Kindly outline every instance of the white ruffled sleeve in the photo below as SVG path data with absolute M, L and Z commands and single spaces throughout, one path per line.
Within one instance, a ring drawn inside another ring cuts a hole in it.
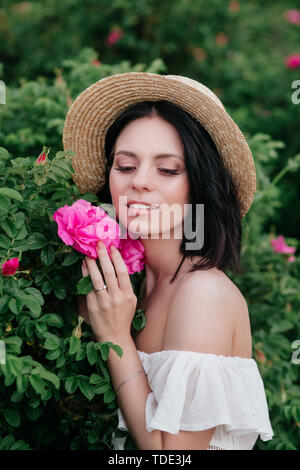
M 223 448 L 247 449 L 252 448 L 258 436 L 264 441 L 270 440 L 274 434 L 270 423 L 267 402 L 263 382 L 255 360 L 236 356 L 234 357 L 188 351 L 165 350 L 150 354 L 138 351 L 142 363 L 152 392 L 147 397 L 145 416 L 147 431 L 160 430 L 177 435 L 180 430 L 191 431 L 202 431 L 216 426 L 216 430 L 211 443 Z M 120 408 L 118 412 L 120 428 L 127 430 Z

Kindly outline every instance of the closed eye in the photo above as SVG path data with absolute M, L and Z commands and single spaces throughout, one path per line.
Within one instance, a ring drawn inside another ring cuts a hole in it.
M 179 172 L 178 170 L 164 169 L 157 169 L 162 172 L 170 175 L 174 175 L 179 174 Z M 133 167 L 115 167 L 116 170 L 123 172 L 128 172 L 133 169 L 136 169 Z

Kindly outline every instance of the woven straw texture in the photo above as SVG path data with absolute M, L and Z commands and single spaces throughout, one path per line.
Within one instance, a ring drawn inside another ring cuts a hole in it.
M 192 79 L 176 75 L 161 75 L 153 73 L 139 72 L 130 72 L 110 76 L 102 79 L 91 85 L 78 96 L 69 109 L 65 121 L 63 133 L 63 143 L 64 149 L 74 151 L 73 163 L 74 171 L 73 180 L 81 193 L 88 192 L 97 193 L 105 183 L 105 173 L 106 159 L 104 148 L 106 132 L 115 119 L 126 109 L 135 103 L 145 101 L 169 100 L 191 114 L 210 134 L 224 162 L 225 166 L 232 175 L 240 204 L 242 218 L 247 212 L 252 202 L 256 187 L 256 178 L 254 162 L 251 152 L 245 138 L 239 128 L 226 111 L 222 103 L 214 93 L 204 85 Z

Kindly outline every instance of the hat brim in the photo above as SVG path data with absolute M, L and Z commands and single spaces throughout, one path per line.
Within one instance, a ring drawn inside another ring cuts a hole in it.
M 246 214 L 252 202 L 256 188 L 256 173 L 252 154 L 245 138 L 239 128 L 224 108 L 218 105 L 216 101 L 205 93 L 187 84 L 166 76 L 153 73 L 137 72 L 126 73 L 113 75 L 102 79 L 91 85 L 78 96 L 69 109 L 65 120 L 63 132 L 63 145 L 65 151 L 72 150 L 75 154 L 72 161 L 74 170 L 73 180 L 81 193 L 92 192 L 97 193 L 105 183 L 105 176 L 106 158 L 104 148 L 107 130 L 117 117 L 126 109 L 137 102 L 148 101 L 168 100 L 182 108 L 195 118 L 208 131 L 233 179 L 240 205 L 242 217 Z

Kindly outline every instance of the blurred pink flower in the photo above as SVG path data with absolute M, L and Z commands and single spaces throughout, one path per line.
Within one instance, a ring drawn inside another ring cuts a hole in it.
M 19 261 L 18 257 L 14 258 L 13 258 L 7 261 L 2 265 L 1 270 L 3 276 L 12 275 L 14 275 L 17 270 L 19 266 Z
M 230 1 L 228 6 L 229 10 L 234 12 L 239 10 L 240 6 L 240 5 L 239 1 L 233 1 L 235 0 L 231 1 Z
M 300 24 L 300 11 L 295 9 L 289 9 L 291 10 L 286 10 L 284 14 L 285 19 L 290 23 L 295 24 Z
M 290 256 L 288 259 L 289 262 L 294 262 L 296 259 L 296 257 L 294 256 Z
M 300 65 L 300 54 L 298 53 L 294 54 L 292 54 L 288 56 L 285 60 L 285 65 L 290 68 L 298 68 Z
M 101 62 L 97 59 L 93 59 L 92 62 L 93 65 L 96 66 L 100 66 L 101 64 Z
M 108 36 L 106 40 L 106 45 L 110 45 L 109 46 L 117 42 L 123 35 L 123 31 L 120 29 L 114 29 Z
M 98 259 L 97 246 L 97 241 L 102 241 L 105 245 L 110 259 L 110 246 L 113 245 L 117 248 L 120 248 L 120 252 L 124 260 L 130 274 L 143 269 L 142 263 L 137 261 L 141 259 L 141 242 L 130 238 L 125 240 L 120 240 L 121 231 L 118 223 L 112 218 L 100 207 L 93 206 L 90 202 L 80 199 L 70 206 L 66 206 L 60 208 L 53 214 L 53 218 L 58 225 L 58 235 L 66 245 L 71 245 L 76 250 L 94 259 Z
M 281 235 L 280 234 L 277 238 L 273 238 L 270 243 L 271 243 L 274 252 L 287 254 L 288 253 L 294 253 L 296 249 L 295 247 L 289 247 L 286 243 L 284 237 Z
M 215 36 L 215 40 L 218 46 L 219 45 L 223 45 L 227 44 L 228 40 L 228 36 L 222 32 L 220 33 L 219 33 Z

